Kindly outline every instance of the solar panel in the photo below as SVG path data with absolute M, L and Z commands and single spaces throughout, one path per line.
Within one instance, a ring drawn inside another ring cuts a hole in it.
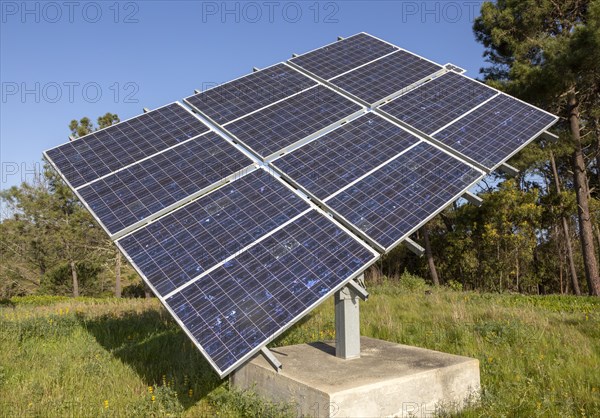
M 373 104 L 441 70 L 442 67 L 408 52 L 404 51 L 398 51 L 331 80 L 332 83 L 369 104 Z
M 263 170 L 257 170 L 193 202 L 118 240 L 123 250 L 160 295 L 165 295 L 224 260 L 305 210 L 309 209 L 309 205 Z
M 471 160 L 473 165 L 493 169 L 557 121 L 556 117 L 459 75 L 459 67 L 447 66 L 449 73 L 441 75 L 442 67 L 371 36 L 362 33 L 185 99 L 209 120 L 214 132 L 177 102 L 45 152 L 46 157 L 85 204 L 222 378 L 303 316 L 366 269 L 382 253 L 392 249 L 483 177 L 484 173 L 461 160 Z M 397 95 L 401 95 L 379 108 L 373 107 Z
M 490 88 L 481 83 L 460 75 L 454 72 L 449 72 L 383 105 L 380 109 L 427 134 L 431 134 L 497 94 L 496 90 Z
M 325 203 L 346 220 L 373 240 L 382 249 L 389 250 L 443 208 L 458 198 L 471 186 L 483 177 L 483 173 L 465 164 L 435 147 L 426 143 L 420 143 L 381 168 L 327 199 Z
M 419 142 L 418 138 L 397 126 L 372 113 L 368 113 L 305 145 L 272 162 L 275 167 L 311 194 L 322 200 L 411 146 Z
M 265 160 L 284 151 L 288 147 L 292 146 L 306 138 L 336 123 L 341 123 L 344 119 L 355 115 L 363 110 L 361 106 L 347 99 L 328 88 L 322 86 L 318 86 L 294 96 L 226 125 L 227 131 L 233 135 L 246 146 L 253 150 Z
M 481 106 L 432 136 L 448 146 L 492 169 L 509 158 L 557 121 L 557 117 L 504 94 L 500 94 Z
M 208 131 L 208 127 L 203 124 L 190 112 L 177 103 L 174 103 L 90 134 L 45 152 L 45 156 L 63 176 L 74 189 L 156 153 Z
M 323 79 L 328 80 L 345 72 L 395 51 L 399 49 L 394 46 L 369 35 L 364 33 L 360 33 L 345 39 L 291 59 L 290 62 L 306 70 Z
M 224 124 L 284 98 L 316 85 L 316 82 L 288 66 L 281 63 L 253 73 L 233 81 L 223 84 L 201 93 L 184 99 L 185 101 L 218 124 Z
M 249 168 L 253 161 L 215 133 L 209 132 L 191 140 L 85 186 L 78 190 L 80 196 L 94 213 L 99 221 L 111 235 L 130 227 L 182 200 L 206 191 L 217 184 L 225 181 L 227 177 L 238 175 L 241 170 Z
M 165 302 L 221 375 L 226 374 L 332 294 L 374 261 L 377 256 L 324 216 L 312 210 L 260 242 L 195 281 L 180 291 L 167 298 Z

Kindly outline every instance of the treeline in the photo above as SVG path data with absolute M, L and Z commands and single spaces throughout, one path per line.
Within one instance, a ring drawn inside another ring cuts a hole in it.
M 560 116 L 560 121 L 553 129 L 559 140 L 537 139 L 509 162 L 521 171 L 514 178 L 496 172 L 484 180 L 478 194 L 483 200 L 482 207 L 456 202 L 416 233 L 414 238 L 426 247 L 426 257 L 418 258 L 401 246 L 384 258 L 375 268 L 388 277 L 396 277 L 406 269 L 430 279 L 433 284 L 446 284 L 456 288 L 498 292 L 600 294 L 599 264 L 600 252 L 600 1 L 576 1 L 548 2 L 506 0 L 484 4 L 474 26 L 475 36 L 484 46 L 489 66 L 481 71 L 488 83 Z M 144 295 L 144 288 L 134 271 L 122 261 L 117 249 L 54 172 L 47 167 L 35 181 L 2 192 L 3 216 L 0 226 L 0 296 L 40 293 L 83 295 L 113 294 Z M 74 139 L 95 130 L 90 119 L 71 122 L 70 128 Z M 97 120 L 100 129 L 118 121 L 117 115 L 107 114 Z

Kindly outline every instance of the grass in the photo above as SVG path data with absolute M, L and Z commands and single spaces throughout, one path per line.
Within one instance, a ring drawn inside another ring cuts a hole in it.
M 290 414 L 285 406 L 266 403 L 251 393 L 233 393 L 216 376 L 205 360 L 156 300 L 76 299 L 44 297 L 13 298 L 0 304 L 0 416 L 276 416 Z M 384 282 L 370 287 L 371 299 L 361 305 L 361 330 L 363 335 L 478 358 L 481 364 L 482 400 L 463 412 L 462 416 L 536 416 L 587 417 L 600 416 L 600 299 L 591 297 L 496 295 L 436 289 L 426 293 L 421 287 L 411 290 Z M 277 339 L 273 346 L 334 339 L 333 301 L 328 300 L 306 319 Z

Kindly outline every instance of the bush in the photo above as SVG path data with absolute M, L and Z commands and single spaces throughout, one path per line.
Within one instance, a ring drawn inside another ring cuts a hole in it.
M 429 289 L 429 284 L 428 286 L 424 279 L 417 275 L 411 273 L 405 270 L 400 277 L 399 283 L 401 288 L 406 291 L 423 291 Z
M 459 282 L 451 279 L 452 280 L 448 280 L 446 284 L 447 287 L 454 291 L 462 291 L 463 289 L 463 287 L 462 283 Z

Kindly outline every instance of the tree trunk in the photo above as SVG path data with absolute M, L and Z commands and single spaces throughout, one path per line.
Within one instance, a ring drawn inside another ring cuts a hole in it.
M 76 269 L 76 265 L 74 261 L 71 261 L 70 264 L 72 276 L 72 285 L 73 297 L 78 297 L 79 295 L 79 289 L 78 278 Z
M 598 270 L 598 266 L 595 254 L 594 243 L 588 196 L 586 168 L 582 148 L 580 133 L 579 112 L 577 100 L 573 94 L 569 99 L 569 113 L 570 129 L 575 148 L 572 158 L 574 173 L 574 184 L 576 191 L 582 250 L 583 259 L 588 287 L 588 291 L 590 295 L 600 296 L 600 278 Z
M 578 281 L 577 273 L 573 255 L 572 245 L 569 230 L 568 222 L 565 216 L 561 216 L 562 226 L 569 265 L 571 278 L 573 289 L 575 294 L 579 296 L 581 293 Z M 560 194 L 561 190 L 555 159 L 552 151 L 550 151 L 550 160 L 553 173 L 554 180 L 557 193 Z M 560 210 L 562 211 L 562 204 Z
M 122 288 L 121 287 L 121 253 L 118 248 L 116 252 L 115 273 L 115 297 L 117 298 L 121 298 L 121 292 Z
M 439 286 L 439 279 L 435 265 L 430 243 L 428 226 L 424 225 L 422 228 L 425 247 L 425 253 L 431 276 L 434 286 Z

